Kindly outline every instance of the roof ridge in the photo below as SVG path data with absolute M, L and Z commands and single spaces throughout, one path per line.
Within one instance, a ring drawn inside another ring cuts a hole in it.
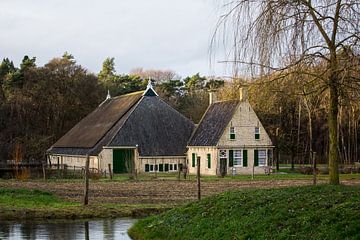
M 122 124 L 118 129 L 113 135 L 109 141 L 105 144 L 103 145 L 106 146 L 112 142 L 115 137 L 118 133 L 128 120 L 131 115 L 131 113 L 135 111 L 135 109 L 139 106 L 140 102 L 144 99 L 144 96 L 142 96 L 128 111 L 119 118 L 117 122 L 108 130 L 110 131 L 128 112 L 129 114 Z
M 144 93 L 144 90 L 140 90 L 138 91 L 132 92 L 121 95 L 115 96 L 110 98 L 111 100 L 120 98 L 130 96 Z

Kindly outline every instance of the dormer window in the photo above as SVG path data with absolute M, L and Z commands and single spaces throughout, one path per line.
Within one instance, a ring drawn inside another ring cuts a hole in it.
M 230 127 L 229 131 L 230 135 L 230 140 L 235 140 L 236 138 L 235 131 L 235 127 Z
M 255 127 L 255 139 L 258 140 L 260 139 L 260 128 L 259 127 Z

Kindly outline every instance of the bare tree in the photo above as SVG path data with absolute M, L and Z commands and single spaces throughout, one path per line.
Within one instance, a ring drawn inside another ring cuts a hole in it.
M 348 80 L 360 82 L 355 78 L 344 78 L 344 73 L 349 73 L 354 68 L 353 64 L 342 64 L 343 58 L 343 52 L 355 53 L 359 51 L 360 31 L 360 4 L 358 0 L 239 0 L 225 0 L 224 9 L 225 13 L 219 19 L 212 41 L 213 48 L 219 42 L 231 47 L 225 50 L 227 58 L 222 62 L 229 62 L 234 65 L 235 75 L 242 65 L 250 66 L 252 73 L 263 74 L 275 71 L 289 72 L 293 69 L 304 69 L 311 66 L 324 65 L 323 71 L 315 74 L 305 70 L 300 74 L 310 74 L 318 81 L 323 82 L 324 90 L 329 94 L 328 109 L 329 150 L 328 159 L 331 184 L 339 184 L 338 163 L 338 130 L 337 132 L 339 98 L 344 87 L 348 85 Z

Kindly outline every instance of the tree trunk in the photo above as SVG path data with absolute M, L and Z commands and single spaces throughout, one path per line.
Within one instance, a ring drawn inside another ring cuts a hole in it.
M 330 76 L 330 98 L 328 119 L 329 137 L 329 157 L 328 161 L 329 167 L 329 183 L 335 185 L 339 184 L 339 180 L 338 161 L 339 157 L 338 152 L 338 133 L 337 128 L 338 106 L 338 90 L 336 84 L 336 76 Z

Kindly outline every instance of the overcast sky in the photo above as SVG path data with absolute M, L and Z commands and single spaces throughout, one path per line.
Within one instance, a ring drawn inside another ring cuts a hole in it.
M 60 56 L 66 51 L 73 54 L 78 63 L 92 72 L 98 73 L 105 57 L 115 57 L 116 68 L 118 73 L 128 73 L 132 68 L 142 67 L 146 69 L 174 70 L 183 77 L 199 72 L 203 75 L 224 75 L 224 67 L 219 64 L 210 66 L 208 50 L 212 33 L 219 14 L 218 4 L 211 0 L 1 0 L 0 15 L 1 32 L 0 37 L 0 58 L 7 57 L 12 59 L 17 66 L 24 55 L 35 56 L 37 60 L 37 64 L 41 66 L 48 62 L 51 58 Z

